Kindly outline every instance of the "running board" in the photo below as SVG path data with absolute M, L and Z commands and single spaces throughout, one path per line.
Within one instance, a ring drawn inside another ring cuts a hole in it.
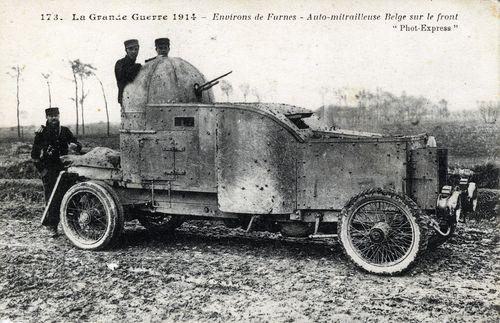
M 311 234 L 313 235 L 309 235 L 308 238 L 313 239 L 330 238 L 337 238 L 338 236 L 338 234 Z

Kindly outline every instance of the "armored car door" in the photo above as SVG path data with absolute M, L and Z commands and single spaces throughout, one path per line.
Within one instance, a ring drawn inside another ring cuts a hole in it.
M 176 171 L 175 170 L 175 150 L 177 149 L 175 141 L 167 138 L 165 138 L 163 133 L 159 139 L 158 136 L 152 137 L 146 137 L 139 141 L 139 170 L 142 181 L 171 181 L 175 180 Z
M 207 192 L 216 191 L 214 163 L 215 155 L 215 111 L 208 107 L 169 104 L 147 105 L 146 114 L 146 130 L 156 132 L 148 140 L 144 140 L 141 149 L 141 177 L 143 181 L 169 181 L 173 190 Z

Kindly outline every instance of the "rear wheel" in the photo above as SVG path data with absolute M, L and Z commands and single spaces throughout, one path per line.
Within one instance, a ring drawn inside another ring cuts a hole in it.
M 60 210 L 62 227 L 65 234 L 72 243 L 79 248 L 90 250 L 100 250 L 108 247 L 118 240 L 123 230 L 123 209 L 112 189 L 104 183 L 92 181 L 76 183 L 67 191 L 62 200 Z
M 405 196 L 401 196 L 394 192 L 380 189 L 370 189 L 352 198 L 345 207 L 340 218 L 339 225 L 340 232 L 339 237 L 346 254 L 356 265 L 371 273 L 392 275 L 400 273 L 410 268 L 421 253 L 427 248 L 427 217 L 412 200 Z

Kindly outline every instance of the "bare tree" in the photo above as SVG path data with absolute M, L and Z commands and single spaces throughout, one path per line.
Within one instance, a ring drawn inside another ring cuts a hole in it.
M 268 100 L 275 101 L 275 97 L 277 92 L 278 82 L 275 80 L 270 80 L 266 88 L 266 101 Z
M 48 107 L 50 108 L 52 106 L 51 103 L 51 91 L 49 77 L 50 79 L 50 73 L 41 73 L 42 77 L 45 79 L 48 89 L 48 95 L 49 103 Z
M 72 70 L 73 76 L 73 81 L 75 85 L 75 97 L 70 99 L 72 99 L 75 103 L 76 121 L 75 129 L 76 127 L 76 134 L 78 137 L 79 131 L 79 121 L 78 100 L 78 81 L 77 83 L 78 66 L 79 60 L 72 61 L 70 60 L 69 62 Z
M 346 106 L 347 104 L 347 96 L 346 89 L 344 88 L 338 88 L 333 91 L 337 99 L 337 104 L 340 106 Z
M 449 117 L 450 113 L 448 109 L 448 104 L 447 100 L 443 99 L 441 99 L 438 103 L 438 115 L 443 118 L 445 118 Z
M 245 103 L 247 100 L 247 96 L 249 95 L 250 91 L 250 85 L 247 83 L 243 83 L 239 85 L 239 88 L 243 95 Z
M 424 98 L 419 98 L 415 99 L 411 96 L 411 107 L 409 113 L 409 117 L 411 124 L 416 125 L 418 125 L 423 117 L 427 114 L 427 110 L 426 107 L 428 100 Z
M 370 92 L 364 89 L 361 89 L 355 96 L 355 97 L 358 101 L 358 107 L 361 108 L 367 108 L 370 106 L 371 106 L 374 95 Z
M 229 101 L 229 95 L 232 94 L 233 90 L 233 88 L 231 84 L 229 82 L 225 80 L 221 80 L 220 83 L 220 87 L 223 92 L 226 96 L 227 101 Z
M 19 106 L 20 108 L 19 87 L 19 83 L 21 76 L 22 71 L 25 69 L 25 66 L 21 66 L 17 65 L 10 68 L 14 72 L 7 72 L 7 74 L 16 79 L 16 93 L 17 105 L 16 110 L 17 120 L 17 124 L 18 138 L 22 138 L 20 122 L 20 111 Z
M 106 115 L 107 123 L 107 135 L 109 138 L 110 134 L 110 130 L 109 115 L 108 109 L 107 100 L 104 88 L 102 83 L 95 73 L 94 74 L 94 75 L 98 81 L 101 87 L 102 92 L 104 100 L 105 106 Z
M 482 118 L 485 123 L 490 124 L 495 124 L 497 120 L 500 113 L 500 106 L 499 104 L 492 101 L 480 101 L 479 104 L 479 110 Z
M 259 103 L 261 102 L 261 97 L 259 92 L 256 88 L 252 88 L 251 93 L 252 91 L 252 95 L 254 95 Z
M 81 93 L 79 102 L 80 106 L 81 118 L 82 131 L 82 135 L 85 135 L 84 107 L 84 101 L 88 94 L 88 90 L 85 94 L 84 88 L 83 79 L 81 75 L 80 76 L 80 83 Z
M 79 104 L 80 102 L 80 107 L 82 119 L 82 135 L 85 135 L 84 106 L 84 102 L 88 94 L 88 90 L 86 93 L 84 90 L 84 80 L 95 73 L 92 72 L 96 70 L 97 69 L 90 64 L 85 64 L 78 59 L 75 61 L 78 77 L 79 75 L 80 80 L 81 94 Z
M 325 106 L 325 100 L 327 93 L 328 95 L 329 89 L 329 88 L 324 86 L 322 87 L 321 87 L 319 91 L 321 96 L 322 102 L 322 106 Z
M 346 88 L 334 89 L 334 93 L 337 99 L 337 106 L 327 105 L 324 110 L 318 110 L 322 115 L 325 120 L 330 120 L 329 112 L 335 115 L 333 118 L 340 126 L 345 122 L 347 126 L 360 126 L 367 127 L 389 122 L 408 122 L 414 125 L 418 125 L 421 121 L 431 115 L 440 116 L 445 116 L 449 115 L 446 101 L 442 100 L 437 104 L 422 96 L 417 96 L 408 95 L 404 92 L 399 96 L 383 90 L 379 88 L 374 92 L 364 89 L 357 91 L 355 95 L 357 102 L 357 108 L 342 106 L 342 103 L 347 103 L 345 99 L 350 90 Z
M 371 99 L 370 108 L 374 113 L 377 124 L 380 124 L 381 122 L 383 106 L 383 101 L 382 94 L 384 91 L 379 87 L 377 87 L 375 94 L 372 95 Z

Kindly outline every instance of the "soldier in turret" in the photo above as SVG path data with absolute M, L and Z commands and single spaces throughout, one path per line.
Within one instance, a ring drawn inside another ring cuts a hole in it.
M 122 103 L 123 91 L 126 85 L 134 80 L 141 68 L 141 64 L 135 62 L 139 52 L 139 43 L 137 39 L 131 39 L 124 42 L 125 47 L 126 55 L 125 57 L 117 61 L 115 65 L 115 75 L 117 83 L 118 89 L 118 101 L 121 106 Z
M 42 179 L 44 190 L 45 202 L 47 203 L 57 180 L 59 173 L 63 168 L 63 164 L 60 157 L 68 154 L 70 149 L 78 153 L 81 151 L 82 146 L 73 135 L 71 131 L 66 127 L 60 125 L 59 116 L 59 109 L 55 107 L 45 109 L 46 117 L 46 125 L 41 127 L 35 133 L 35 137 L 33 147 L 31 153 L 31 157 L 34 162 L 36 167 L 40 174 Z M 51 217 L 46 225 L 54 237 L 57 235 L 57 228 L 59 221 L 58 214 Z
M 170 50 L 170 42 L 168 38 L 157 38 L 159 39 L 155 39 L 155 48 L 158 55 L 155 57 L 147 59 L 145 62 L 148 62 L 158 57 L 162 56 L 167 58 Z

